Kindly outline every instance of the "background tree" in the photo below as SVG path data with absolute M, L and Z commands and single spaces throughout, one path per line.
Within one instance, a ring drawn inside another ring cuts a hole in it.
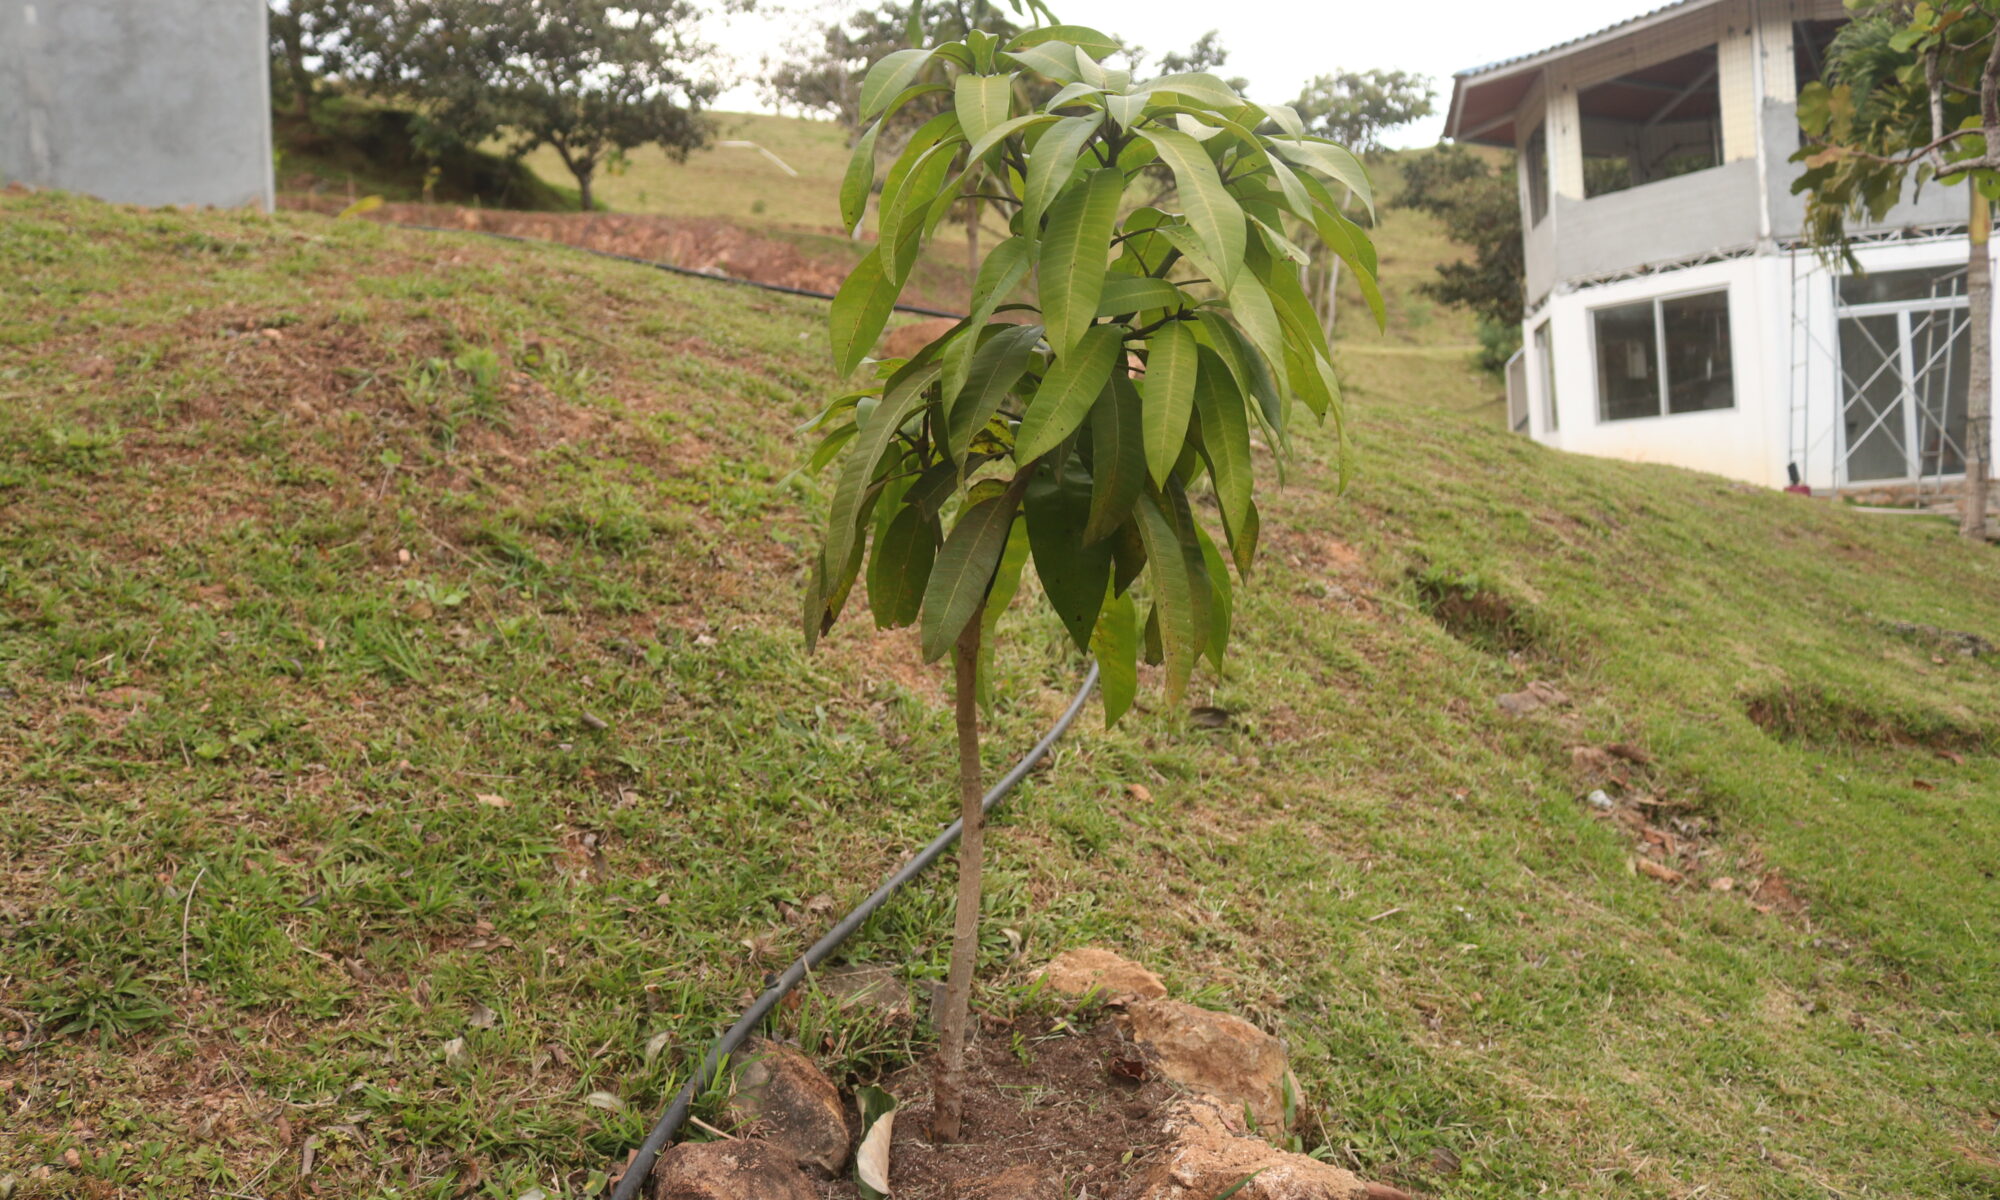
M 1159 74 L 1204 73 L 1216 74 L 1232 89 L 1240 93 L 1249 90 L 1249 81 L 1243 76 L 1221 76 L 1220 72 L 1229 59 L 1229 51 L 1221 43 L 1219 30 L 1211 30 L 1203 34 L 1186 52 L 1166 52 L 1161 58 L 1158 67 Z
M 830 629 L 862 577 L 877 627 L 918 626 L 925 659 L 953 656 L 963 830 L 950 972 L 941 1017 L 934 1137 L 960 1134 L 965 1030 L 977 950 L 983 844 L 978 706 L 980 666 L 1028 561 L 1074 644 L 1098 659 L 1108 722 L 1131 707 L 1140 655 L 1161 663 L 1169 706 L 1178 709 L 1198 659 L 1221 661 L 1233 622 L 1231 570 L 1247 572 L 1259 538 L 1249 431 L 1281 449 L 1298 404 L 1321 417 L 1339 406 L 1330 348 L 1299 281 L 1305 251 L 1280 233 L 1288 215 L 1336 248 L 1372 289 L 1373 251 L 1336 196 L 1372 203 L 1368 178 L 1355 155 L 1308 130 L 1289 106 L 1254 106 L 1209 73 L 1172 74 L 1140 83 L 1104 63 L 1122 44 L 1094 30 L 1054 25 L 1001 38 L 977 29 L 935 48 L 897 50 L 872 65 L 859 91 L 860 138 L 841 192 L 842 222 L 853 228 L 876 181 L 875 142 L 905 104 L 949 95 L 951 104 L 910 136 L 883 179 L 879 239 L 842 286 L 829 314 L 836 368 L 852 374 L 873 348 L 917 258 L 961 191 L 985 191 L 1009 213 L 1010 234 L 984 257 L 968 317 L 906 360 L 884 361 L 819 415 L 815 468 L 838 463 L 827 530 L 803 599 L 808 645 Z M 1131 201 L 1156 164 L 1173 173 L 1178 198 L 1171 209 Z M 1035 316 L 1027 325 L 993 319 L 1003 304 Z M 1192 493 L 1202 485 L 1214 494 L 1213 519 Z
M 1362 72 L 1340 72 L 1316 77 L 1304 87 L 1292 106 L 1310 131 L 1366 154 L 1380 152 L 1385 132 L 1431 115 L 1434 100 L 1428 82 L 1420 76 L 1400 71 L 1374 69 Z M 1322 249 L 1314 253 L 1307 269 L 1307 287 L 1322 326 L 1330 332 L 1334 329 L 1341 260 Z
M 418 103 L 431 123 L 469 145 L 501 136 L 516 157 L 547 143 L 576 179 L 582 208 L 593 209 L 593 181 L 600 167 L 635 148 L 653 143 L 677 160 L 709 141 L 712 126 L 701 112 L 721 88 L 706 68 L 714 49 L 695 37 L 695 25 L 706 9 L 690 0 L 412 0 L 397 6 L 400 27 L 394 50 L 381 57 L 376 82 Z
M 1991 341 L 1992 289 L 1989 250 L 1992 200 L 2000 195 L 2000 42 L 1990 4 L 1972 0 L 1930 0 L 1914 3 L 1867 3 L 1836 37 L 1827 55 L 1824 81 L 1806 85 L 1798 101 L 1799 119 L 1810 141 L 1792 157 L 1807 167 L 1792 188 L 1807 195 L 1806 230 L 1815 243 L 1854 262 L 1848 248 L 1848 222 L 1864 216 L 1879 222 L 1900 198 L 1911 174 L 1918 189 L 1933 179 L 1945 185 L 1965 184 L 1968 198 L 1969 361 L 1962 533 L 1969 538 L 1985 538 L 1991 450 Z
M 1305 85 L 1293 105 L 1309 130 L 1366 154 L 1381 151 L 1383 134 L 1429 116 L 1434 112 L 1433 92 L 1425 77 L 1404 71 L 1375 69 L 1359 72 L 1343 71 L 1317 77 Z
M 1442 145 L 1402 159 L 1403 182 L 1392 204 L 1431 213 L 1439 219 L 1447 236 L 1470 252 L 1468 259 L 1438 265 L 1435 278 L 1419 284 L 1420 292 L 1443 303 L 1469 310 L 1476 317 L 1481 344 L 1480 365 L 1497 373 L 1520 344 L 1524 299 L 1524 265 L 1521 221 L 1515 169 L 1511 161 L 1498 168 L 1462 146 Z

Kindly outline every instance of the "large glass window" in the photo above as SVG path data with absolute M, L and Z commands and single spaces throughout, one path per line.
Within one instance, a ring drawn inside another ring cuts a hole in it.
M 1551 326 L 1551 322 L 1545 321 L 1534 330 L 1533 339 L 1544 412 L 1544 426 L 1546 431 L 1551 433 L 1559 431 L 1559 409 L 1557 403 Z
M 1546 124 L 1536 126 L 1525 143 L 1522 168 L 1525 177 L 1531 226 L 1539 224 L 1547 214 L 1549 203 L 1549 168 L 1547 151 Z
M 1727 292 L 1723 290 L 1643 301 L 1593 310 L 1600 421 L 1606 422 L 1730 408 L 1734 406 L 1732 357 Z

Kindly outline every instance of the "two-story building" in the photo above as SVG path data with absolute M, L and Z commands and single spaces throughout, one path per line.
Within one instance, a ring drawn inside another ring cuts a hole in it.
M 1514 149 L 1517 155 L 1526 273 L 1524 348 L 1509 369 L 1509 416 L 1515 428 L 1551 445 L 1585 453 L 1678 464 L 1773 487 L 1803 480 L 1817 491 L 1938 491 L 1963 475 L 1969 329 L 1965 293 L 1967 189 L 1912 185 L 1885 221 L 1856 228 L 1859 274 L 1832 267 L 1802 241 L 1804 200 L 1790 191 L 1801 167 L 1788 159 L 1801 144 L 1795 102 L 1801 85 L 1820 77 L 1823 53 L 1847 14 L 1839 0 L 1685 0 L 1549 49 L 1458 74 L 1446 130 L 1457 141 Z

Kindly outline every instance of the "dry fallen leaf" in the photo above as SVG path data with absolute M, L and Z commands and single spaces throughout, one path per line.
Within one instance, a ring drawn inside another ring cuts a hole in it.
M 1145 785 L 1137 783 L 1127 785 L 1126 792 L 1132 799 L 1141 803 L 1150 803 L 1152 799 L 1150 791 Z
M 506 808 L 511 806 L 507 799 L 496 793 L 479 793 L 475 798 L 481 805 L 497 808 Z
M 482 1003 L 473 1005 L 466 1020 L 469 1025 L 476 1028 L 489 1029 L 493 1028 L 497 1022 L 497 1015 L 495 1011 Z
M 1733 877 L 1723 876 L 1710 881 L 1709 887 L 1714 891 L 1725 892 L 1732 890 L 1735 882 Z
M 1654 879 L 1671 884 L 1678 884 L 1684 880 L 1682 873 L 1646 857 L 1638 856 L 1633 859 L 1633 866 L 1640 872 Z
M 464 1066 L 468 1057 L 464 1037 L 454 1037 L 443 1044 L 444 1061 L 446 1066 L 451 1067 Z

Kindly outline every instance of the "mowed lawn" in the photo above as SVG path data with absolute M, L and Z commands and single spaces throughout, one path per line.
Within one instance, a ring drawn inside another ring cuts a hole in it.
M 824 498 L 793 431 L 832 388 L 820 306 L 571 253 L 311 218 L 151 213 L 40 195 L 0 203 L 0 1142 L 0 1185 L 17 1197 L 590 1195 L 749 993 L 949 818 L 953 760 L 945 676 L 856 610 L 813 658 L 794 629 L 800 572 Z M 1231 661 L 1191 699 L 1230 714 L 1220 729 L 1145 705 L 1110 733 L 1093 712 L 1007 807 L 989 844 L 984 1004 L 1020 1004 L 1025 970 L 1067 945 L 1106 944 L 1154 965 L 1180 993 L 1243 1013 L 1289 1038 L 1314 1148 L 1439 1197 L 2000 1196 L 2000 764 L 2000 662 L 1909 624 L 2000 639 L 2000 561 L 1927 519 L 1882 519 L 1683 472 L 1558 455 L 1476 416 L 1493 387 L 1449 353 L 1382 354 L 1371 336 L 1341 354 L 1350 399 L 1344 494 L 1333 431 L 1308 431 L 1266 514 L 1263 565 L 1239 594 Z M 998 770 L 1051 720 L 1085 668 L 1028 589 L 1004 622 L 987 763 Z M 922 981 L 944 974 L 950 872 L 895 901 L 845 951 Z M 912 1051 L 898 1035 L 811 998 L 776 1021 L 840 1072 L 868 1079 Z M 1563 699 L 1519 717 L 1494 702 L 1538 681 Z

